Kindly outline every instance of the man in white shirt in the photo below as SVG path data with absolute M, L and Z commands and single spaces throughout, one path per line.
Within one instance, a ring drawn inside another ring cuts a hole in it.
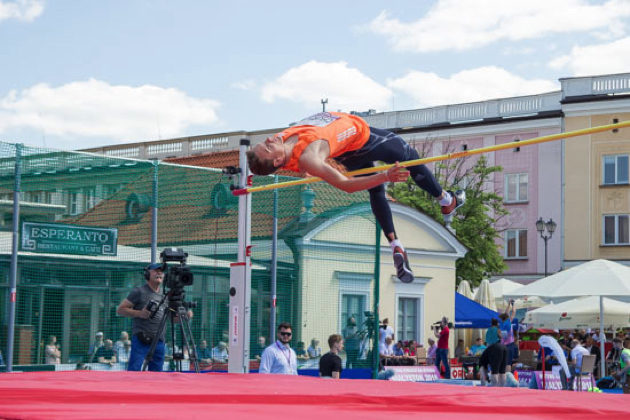
M 297 357 L 295 351 L 291 348 L 289 343 L 292 336 L 292 328 L 290 324 L 285 322 L 280 324 L 277 331 L 277 341 L 265 349 L 262 354 L 259 370 L 259 373 L 266 374 L 280 374 L 297 375 Z
M 380 357 L 382 364 L 386 366 L 391 365 L 396 365 L 397 358 L 394 354 L 393 341 L 391 336 L 386 337 L 384 342 L 379 343 L 379 351 Z
M 384 318 L 386 319 L 383 319 L 382 324 L 379 329 L 379 344 L 381 344 L 385 343 L 386 338 L 390 336 L 394 340 L 394 332 L 392 328 L 388 325 L 388 318 Z
M 583 356 L 591 354 L 588 350 L 582 346 L 578 339 L 573 339 L 570 344 L 571 350 L 570 355 L 571 359 L 569 362 L 569 368 L 572 375 L 569 381 L 568 385 L 568 389 L 573 389 L 573 385 L 576 374 L 579 374 L 581 370 Z

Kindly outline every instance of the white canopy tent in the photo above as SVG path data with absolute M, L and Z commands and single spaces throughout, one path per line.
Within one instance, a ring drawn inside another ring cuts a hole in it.
M 599 297 L 595 296 L 577 298 L 556 304 L 551 304 L 528 312 L 524 321 L 527 324 L 533 324 L 538 327 L 552 329 L 575 329 L 598 328 L 601 326 Z M 604 298 L 604 327 L 612 329 L 626 326 L 630 324 L 630 304 L 612 299 Z
M 456 330 L 456 339 L 458 340 L 460 339 L 464 340 L 464 345 L 467 347 L 471 346 L 473 341 L 473 334 L 472 329 L 467 328 L 465 329 L 460 328 Z M 473 299 L 473 293 L 469 281 L 465 280 L 461 280 L 456 291 L 460 294 L 466 297 L 466 298 Z
M 495 303 L 497 310 L 505 310 L 509 299 L 506 295 L 513 291 L 523 287 L 523 285 L 508 279 L 502 278 L 490 283 L 489 287 L 495 299 Z M 538 308 L 546 305 L 549 303 L 536 296 L 532 297 L 527 297 L 516 299 L 514 305 L 516 309 L 527 308 Z
M 495 311 L 497 310 L 495 298 L 493 293 L 490 287 L 489 279 L 483 279 L 480 283 L 478 288 L 476 289 L 473 300 L 482 305 L 486 307 Z M 481 329 L 473 330 L 473 335 L 472 339 L 476 339 L 478 337 L 485 338 L 485 330 Z
M 587 262 L 544 278 L 508 293 L 506 296 L 515 298 L 529 296 L 536 296 L 553 300 L 574 298 L 588 296 L 594 296 L 599 297 L 600 325 L 601 372 L 605 372 L 604 337 L 604 298 L 630 297 L 630 268 L 618 263 L 600 259 Z

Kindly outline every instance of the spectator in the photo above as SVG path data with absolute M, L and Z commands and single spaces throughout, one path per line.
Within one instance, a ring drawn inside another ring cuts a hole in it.
M 544 353 L 544 365 L 546 371 L 552 371 L 552 366 L 560 364 L 552 349 L 548 347 L 543 347 L 538 351 L 537 358 L 538 362 L 537 366 L 537 370 L 543 370 L 543 366 L 542 362 L 543 358 Z
M 595 364 L 595 371 L 598 371 L 600 364 L 601 355 L 600 354 L 600 350 L 599 346 L 596 345 L 591 335 L 587 334 L 585 338 L 584 347 L 591 355 L 595 355 L 596 359 Z
M 104 345 L 103 337 L 104 338 L 103 332 L 97 332 L 95 336 L 95 340 L 90 346 L 88 353 L 88 362 L 92 362 L 94 361 L 96 357 L 95 356 L 98 349 Z
M 337 334 L 333 334 L 328 339 L 328 343 L 330 348 L 329 352 L 322 356 L 319 362 L 319 371 L 321 377 L 330 377 L 334 379 L 339 379 L 342 371 L 342 361 L 338 353 L 343 350 L 344 341 L 341 335 Z
M 212 363 L 212 353 L 210 349 L 208 348 L 207 341 L 205 340 L 201 340 L 200 344 L 197 349 L 197 356 L 199 360 L 200 363 L 208 364 Z
M 507 366 L 511 368 L 512 363 L 517 356 L 518 349 L 516 346 L 512 325 L 516 312 L 514 304 L 514 300 L 510 300 L 506 308 L 505 312 L 499 315 L 501 322 L 500 326 L 502 342 L 506 347 L 507 351 Z M 511 312 L 509 315 L 510 309 L 511 306 Z
M 404 346 L 402 340 L 399 340 L 393 347 L 394 356 L 400 357 L 404 356 L 404 352 L 403 348 Z
M 266 340 L 265 336 L 259 336 L 257 342 L 254 347 L 252 354 L 256 360 L 260 361 L 263 352 L 266 347 Z
M 344 345 L 347 357 L 346 364 L 346 368 L 352 368 L 356 367 L 357 359 L 358 361 L 361 345 L 361 338 L 358 332 L 357 323 L 355 317 L 348 317 L 347 323 L 342 332 L 344 340 Z
M 107 364 L 112 367 L 116 360 L 116 355 L 113 348 L 113 344 L 112 340 L 108 339 L 104 341 L 104 345 L 98 348 L 95 355 L 96 360 L 100 363 Z
M 482 385 L 486 385 L 488 373 L 488 367 L 490 367 L 490 383 L 494 386 L 505 386 L 506 382 L 507 349 L 499 340 L 485 349 L 480 357 L 479 364 L 480 371 L 479 372 Z
M 227 345 L 225 342 L 221 341 L 217 344 L 217 346 L 212 349 L 212 361 L 216 363 L 227 363 L 229 355 L 228 354 Z
M 589 351 L 583 347 L 578 339 L 573 339 L 569 344 L 571 349 L 570 356 L 570 360 L 568 361 L 569 369 L 571 374 L 571 378 L 567 381 L 566 374 L 563 369 L 560 372 L 561 380 L 562 380 L 564 389 L 573 389 L 573 384 L 576 374 L 579 374 L 581 371 L 583 356 L 589 355 Z
M 454 352 L 454 357 L 459 359 L 460 358 L 466 355 L 466 350 L 464 344 L 464 340 L 460 338 Z
M 486 346 L 490 346 L 495 343 L 499 341 L 499 331 L 498 326 L 499 324 L 497 319 L 493 318 L 491 321 L 491 325 L 486 332 L 485 337 Z
M 49 337 L 47 345 L 45 347 L 45 354 L 46 364 L 60 364 L 61 353 L 58 347 L 56 336 L 52 335 Z
M 129 340 L 129 336 L 127 332 L 125 331 L 121 331 L 119 338 L 114 344 L 114 349 L 117 355 L 118 355 L 120 351 L 124 348 L 124 343 Z
M 416 355 L 416 349 L 417 345 L 415 341 L 414 340 L 410 340 L 404 348 L 404 355 L 410 357 L 415 357 Z
M 282 374 L 297 375 L 297 357 L 295 351 L 290 347 L 290 343 L 292 335 L 292 329 L 291 324 L 285 322 L 278 325 L 277 333 L 277 341 L 265 349 L 262 355 L 259 372 L 263 374 Z
M 435 364 L 436 359 L 437 347 L 433 338 L 428 338 L 427 360 L 427 365 L 430 365 Z
M 391 336 L 387 336 L 384 343 L 379 343 L 379 351 L 381 363 L 384 365 L 395 365 L 397 361 L 394 354 L 394 349 L 393 340 Z
M 487 347 L 483 343 L 481 337 L 479 337 L 475 340 L 475 344 L 471 347 L 469 354 L 473 356 L 480 356 Z
M 450 380 L 450 367 L 448 358 L 449 348 L 449 334 L 448 319 L 447 317 L 443 317 L 440 323 L 440 327 L 436 326 L 434 328 L 434 333 L 438 340 L 437 347 L 435 364 L 439 372 L 441 363 L 445 370 L 445 378 Z
M 127 341 L 124 341 L 122 349 L 119 349 L 117 353 L 116 352 L 117 360 L 117 361 L 121 363 L 128 363 L 129 358 L 131 349 L 131 341 L 129 340 L 125 340 Z
M 630 394 L 630 380 L 629 376 L 630 368 L 630 338 L 626 337 L 623 342 L 623 348 L 620 359 L 619 364 L 619 370 L 616 371 L 614 375 L 621 385 L 624 394 Z
M 305 347 L 305 343 L 303 341 L 299 341 L 295 350 L 297 359 L 303 361 L 309 360 L 309 356 L 307 352 Z
M 618 368 L 620 361 L 621 354 L 623 350 L 623 340 L 619 339 L 620 338 L 615 337 L 612 341 L 613 346 L 606 356 L 606 362 L 608 366 L 612 371 Z
M 393 329 L 389 326 L 389 322 L 388 318 L 384 318 L 386 319 L 383 319 L 382 324 L 379 329 L 379 344 L 385 342 L 386 337 L 390 337 L 394 340 L 394 333 Z
M 313 338 L 311 341 L 310 345 L 307 349 L 307 353 L 309 357 L 313 359 L 321 357 L 322 353 L 321 347 L 319 347 L 319 340 Z

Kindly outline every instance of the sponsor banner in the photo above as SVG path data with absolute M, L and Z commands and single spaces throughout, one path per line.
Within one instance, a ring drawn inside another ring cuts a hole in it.
M 387 366 L 386 369 L 394 371 L 395 375 L 389 380 L 396 381 L 428 382 L 433 382 L 439 380 L 440 376 L 436 366 Z
M 545 390 L 563 390 L 561 378 L 559 374 L 554 372 L 545 372 Z M 586 376 L 576 377 L 574 384 L 574 389 L 578 389 L 578 380 L 582 381 L 581 388 L 582 390 L 586 390 L 594 386 L 592 375 L 591 373 Z M 536 371 L 535 376 L 538 389 L 543 389 L 542 371 Z M 520 375 L 519 378 L 520 381 Z

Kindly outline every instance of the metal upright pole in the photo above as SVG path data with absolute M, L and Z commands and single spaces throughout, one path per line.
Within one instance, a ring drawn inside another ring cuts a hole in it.
M 155 263 L 157 260 L 157 253 L 158 231 L 158 203 L 159 169 L 159 162 L 156 158 L 153 162 L 154 174 L 153 172 L 152 210 L 151 233 L 151 263 Z
M 16 144 L 15 157 L 15 178 L 14 183 L 13 206 L 12 231 L 12 250 L 10 268 L 10 294 L 8 323 L 7 340 L 7 359 L 6 363 L 8 372 L 13 371 L 13 359 L 14 341 L 15 319 L 17 292 L 16 288 L 17 280 L 18 246 L 19 212 L 20 208 L 19 203 L 20 200 L 22 164 L 21 159 L 23 144 Z
M 545 255 L 545 260 L 544 277 L 546 278 L 548 274 L 548 252 L 547 243 L 549 238 L 545 236 L 543 236 L 544 241 Z
M 599 297 L 600 302 L 600 330 L 599 334 L 600 348 L 600 378 L 606 376 L 605 367 L 605 340 L 606 342 L 604 331 L 604 298 L 601 294 Z
M 278 223 L 278 190 L 275 188 L 273 196 L 273 217 L 272 238 L 271 261 L 271 278 L 270 293 L 271 297 L 270 306 L 270 324 L 269 341 L 274 341 L 276 326 L 276 314 L 277 292 L 277 245 Z M 278 183 L 278 176 L 274 175 L 274 183 Z
M 375 237 L 375 246 L 376 250 L 375 255 L 374 278 L 374 306 L 373 313 L 374 311 L 373 342 L 372 354 L 373 370 L 373 379 L 376 379 L 378 375 L 379 363 L 380 356 L 379 353 L 379 317 L 380 295 L 380 265 L 381 243 L 381 228 L 377 220 L 375 222 L 375 228 L 376 232 Z
M 251 314 L 251 194 L 239 196 L 238 238 L 237 262 L 230 265 L 229 316 L 229 346 L 228 373 L 247 373 L 249 368 L 250 321 Z M 247 164 L 246 152 L 250 143 L 249 139 L 240 139 L 240 151 L 239 165 L 240 171 L 239 188 L 251 187 L 251 178 Z

